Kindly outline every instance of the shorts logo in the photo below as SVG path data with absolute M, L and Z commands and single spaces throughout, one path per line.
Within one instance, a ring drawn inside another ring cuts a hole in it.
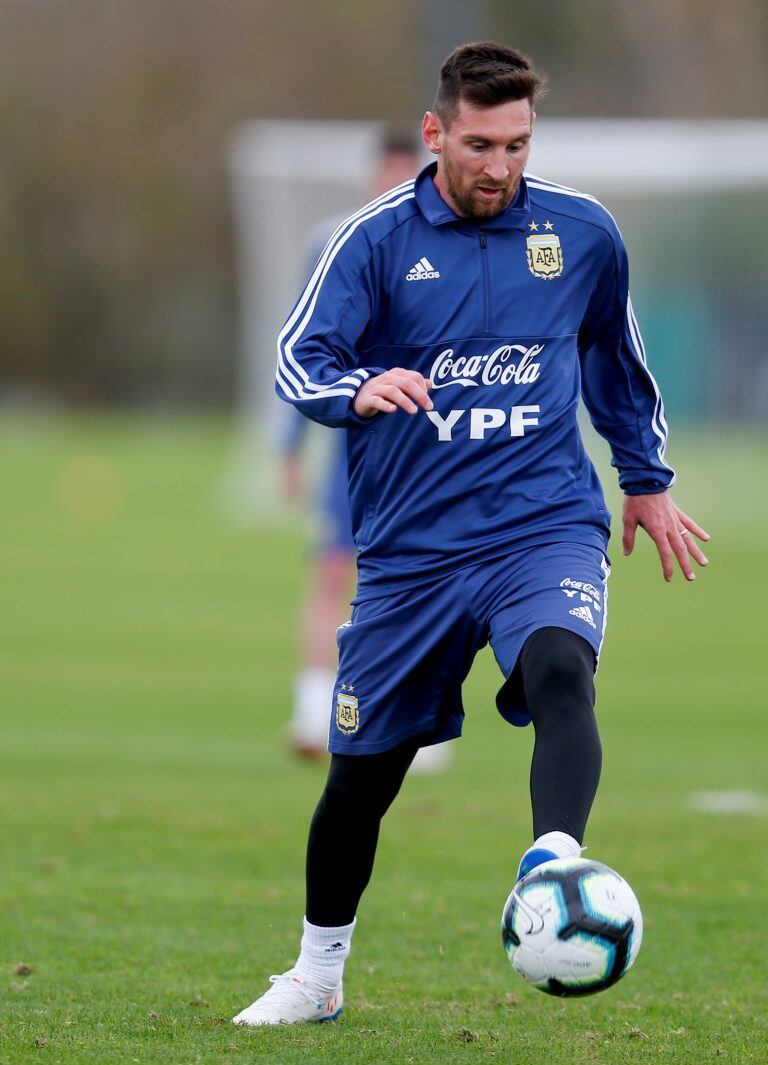
M 590 607 L 584 606 L 582 607 L 577 607 L 569 611 L 569 614 L 574 616 L 584 621 L 594 629 L 596 629 L 596 625 Z
M 576 580 L 567 577 L 560 582 L 560 587 L 563 593 L 569 598 L 588 604 L 587 610 L 594 610 L 600 613 L 602 609 L 601 602 L 601 595 L 595 586 L 590 583 Z
M 341 692 L 337 694 L 336 707 L 336 716 L 335 714 L 336 725 L 340 732 L 347 734 L 353 734 L 358 730 L 359 724 L 359 703 L 357 697 Z

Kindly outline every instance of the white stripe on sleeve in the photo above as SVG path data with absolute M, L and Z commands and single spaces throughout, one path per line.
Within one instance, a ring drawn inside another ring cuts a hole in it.
M 301 337 L 314 311 L 322 284 L 337 254 L 360 225 L 384 211 L 394 208 L 414 196 L 414 183 L 411 179 L 368 204 L 342 223 L 333 234 L 320 257 L 300 299 L 278 337 L 277 348 L 278 359 L 277 376 L 278 383 L 288 399 L 311 399 L 342 395 L 354 396 L 361 383 L 369 376 L 365 370 L 358 369 L 326 385 L 319 385 L 311 380 L 309 375 L 293 354 L 293 347 Z M 336 390 L 338 386 L 347 384 L 355 386 Z

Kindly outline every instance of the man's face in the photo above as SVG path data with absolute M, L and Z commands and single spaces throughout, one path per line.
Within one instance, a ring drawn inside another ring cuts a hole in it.
M 478 223 L 495 217 L 509 206 L 519 186 L 529 153 L 534 115 L 529 100 L 524 99 L 486 108 L 474 107 L 461 100 L 456 115 L 447 129 L 436 114 L 427 111 L 423 123 L 423 136 L 426 147 L 438 157 L 438 168 L 435 183 L 442 196 L 459 215 Z

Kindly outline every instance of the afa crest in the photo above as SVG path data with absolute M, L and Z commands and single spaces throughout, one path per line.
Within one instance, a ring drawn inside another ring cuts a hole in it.
M 351 734 L 356 732 L 359 726 L 359 703 L 357 697 L 341 692 L 337 694 L 336 707 L 336 713 L 335 718 L 337 727 L 339 731 L 345 734 Z
M 532 233 L 526 237 L 526 254 L 529 270 L 534 276 L 546 279 L 550 279 L 562 275 L 564 268 L 564 259 L 559 237 L 554 232 L 545 232 L 543 233 Z

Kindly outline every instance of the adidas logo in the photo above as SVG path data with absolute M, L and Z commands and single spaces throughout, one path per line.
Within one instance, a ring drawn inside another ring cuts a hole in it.
M 440 273 L 432 265 L 426 257 L 422 257 L 411 269 L 406 276 L 406 281 L 415 281 L 440 278 Z
M 594 629 L 596 629 L 596 625 L 590 607 L 585 606 L 570 609 L 569 614 L 579 618 L 589 624 Z

